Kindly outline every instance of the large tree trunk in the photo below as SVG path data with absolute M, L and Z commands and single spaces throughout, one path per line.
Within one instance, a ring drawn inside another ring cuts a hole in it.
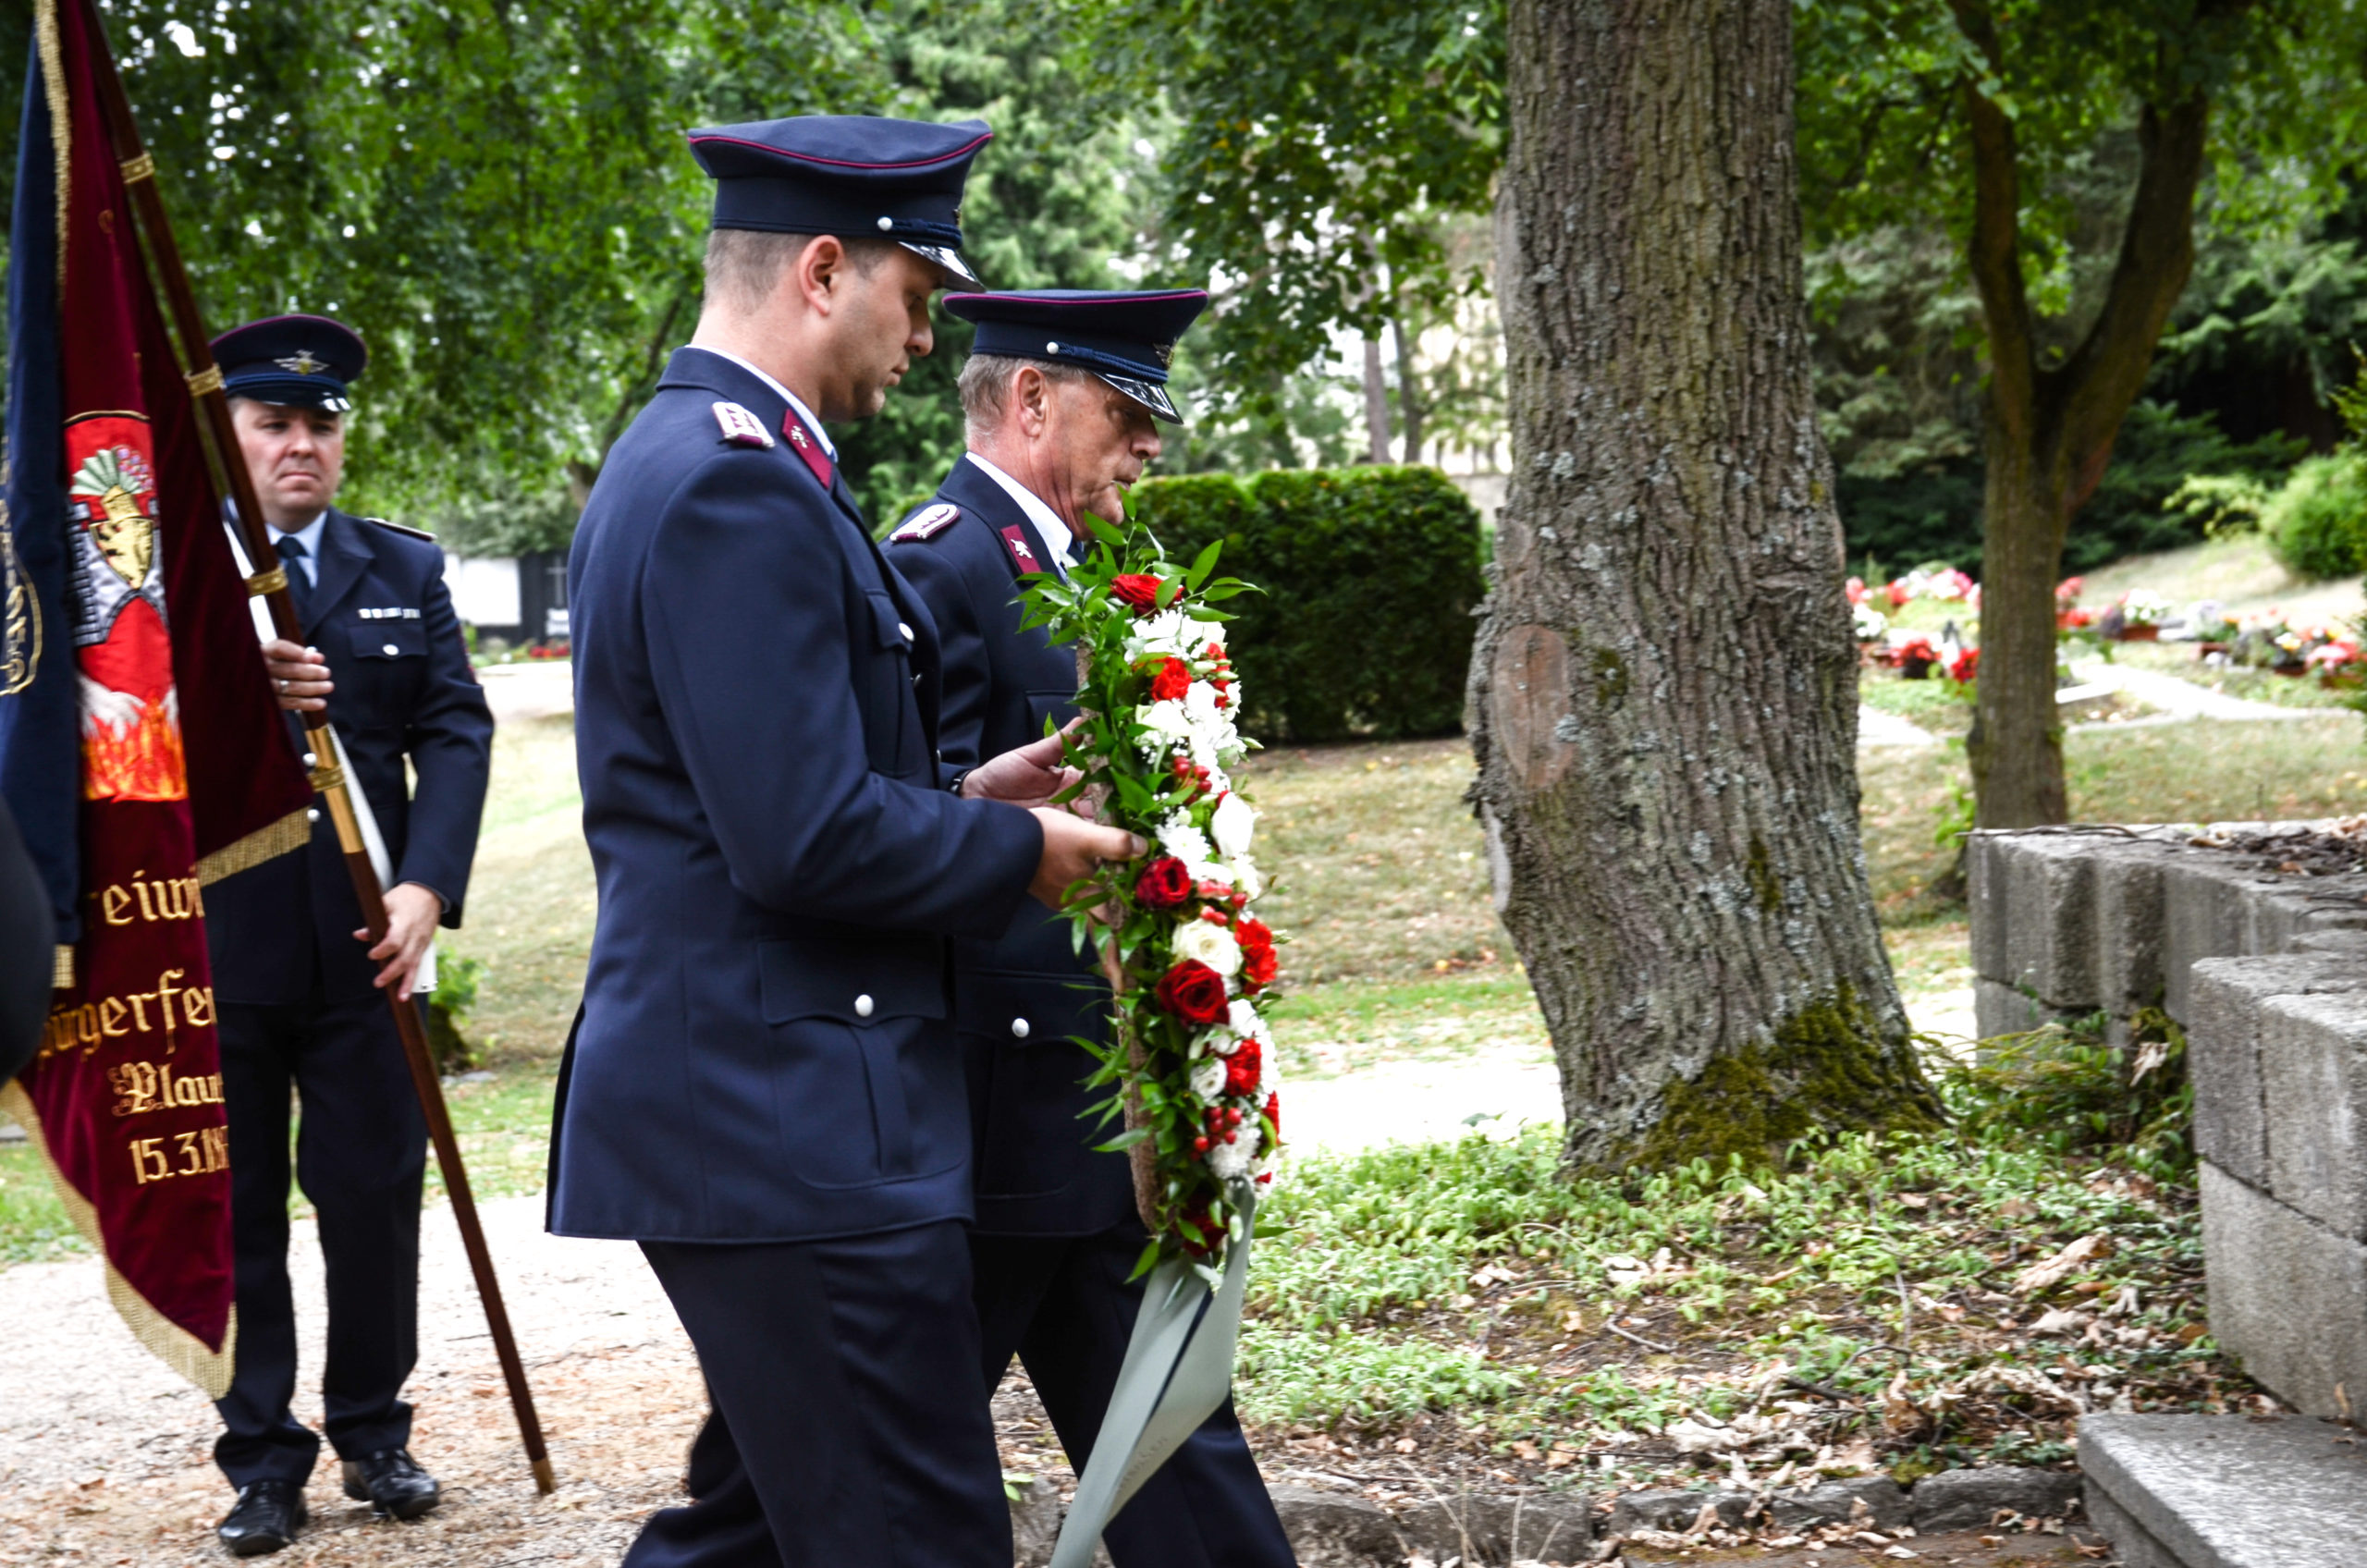
M 1513 0 L 1509 22 L 1509 147 L 1498 222 L 1515 471 L 1471 672 L 1476 803 L 1488 832 L 1498 906 L 1527 968 L 1557 1049 L 1572 1162 L 1595 1167 L 1763 1151 L 1816 1126 L 1934 1125 L 1877 925 L 1861 851 L 1855 763 L 1857 673 L 1830 470 L 1811 400 L 1793 153 L 1791 6 L 1784 0 Z
M 2172 104 L 2140 108 L 2139 179 L 2116 265 L 2097 320 L 2062 362 L 2043 368 L 2018 253 L 2019 175 L 2012 116 L 1968 79 L 1961 90 L 1975 168 L 1975 208 L 1967 257 L 1981 297 L 1991 365 L 1984 398 L 1985 482 L 1980 673 L 1976 721 L 1968 741 L 1980 827 L 2016 828 L 2067 821 L 2068 811 L 2055 685 L 2054 591 L 2069 521 L 2102 478 L 2120 423 L 2142 387 L 2161 331 L 2188 280 L 2192 260 L 2192 204 L 2203 161 L 2209 105 L 2199 88 Z M 1958 25 L 1996 67 L 2005 64 L 2001 40 L 1984 0 L 1955 0 Z

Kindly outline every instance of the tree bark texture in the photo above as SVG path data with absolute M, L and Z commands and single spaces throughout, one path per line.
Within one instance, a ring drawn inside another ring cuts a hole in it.
M 1379 338 L 1367 336 L 1363 340 L 1363 384 L 1367 445 L 1366 460 L 1375 465 L 1390 462 L 1388 394 L 1381 343 Z
M 1392 317 L 1391 327 L 1398 371 L 1398 392 L 1403 438 L 1403 462 L 1408 466 L 1420 464 L 1424 439 L 1425 408 L 1413 352 L 1414 339 L 1405 327 L 1403 317 Z
M 2054 591 L 2069 521 L 2101 480 L 2121 421 L 2142 387 L 2162 330 L 2191 270 L 2193 202 L 2205 151 L 2209 104 L 2198 88 L 2177 102 L 2140 110 L 2140 178 L 2103 305 L 2078 346 L 2058 363 L 2043 364 L 2023 279 L 2018 217 L 2020 194 L 2013 121 L 2006 111 L 1968 80 L 1962 89 L 1975 169 L 1975 211 L 1968 258 L 1981 302 L 1991 368 L 1984 398 L 1985 493 L 1979 702 L 1969 746 L 1980 827 L 2017 828 L 2066 821 L 2069 815 L 2057 704 Z M 1997 64 L 2001 43 L 1984 5 L 1957 0 L 1957 25 Z
M 1599 1168 L 1763 1149 L 1817 1126 L 1934 1125 L 1877 925 L 1861 849 L 1855 762 L 1857 681 L 1840 531 L 1811 396 L 1793 151 L 1791 8 L 1785 0 L 1513 0 L 1508 26 L 1510 141 L 1498 215 L 1514 470 L 1472 666 L 1473 800 L 1487 831 L 1498 907 L 1527 967 L 1557 1047 L 1572 1163 Z

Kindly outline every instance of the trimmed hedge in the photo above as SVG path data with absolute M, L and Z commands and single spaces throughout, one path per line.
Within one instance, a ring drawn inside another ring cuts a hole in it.
M 1189 561 L 1212 539 L 1225 541 L 1217 570 L 1257 583 L 1266 591 L 1229 602 L 1237 618 L 1231 650 L 1244 684 L 1243 729 L 1267 740 L 1320 741 L 1357 736 L 1389 738 L 1453 732 L 1461 723 L 1466 675 L 1475 631 L 1471 614 L 1483 594 L 1480 519 L 1469 501 L 1443 475 L 1429 468 L 1374 466 L 1341 470 L 1267 471 L 1244 480 L 1215 473 L 1147 480 L 1134 490 L 1136 513 L 1175 560 Z
M 2261 521 L 2281 560 L 2297 572 L 2312 580 L 2343 577 L 2367 570 L 2367 457 L 2351 448 L 2303 460 L 2265 504 Z

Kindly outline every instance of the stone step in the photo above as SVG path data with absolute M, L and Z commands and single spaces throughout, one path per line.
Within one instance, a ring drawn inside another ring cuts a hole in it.
M 2078 1442 L 2089 1522 L 2109 1538 L 2127 1568 L 2357 1568 L 2367 1560 L 2367 1435 L 2345 1425 L 2300 1416 L 2265 1418 L 2228 1415 L 2096 1414 L 2081 1419 Z

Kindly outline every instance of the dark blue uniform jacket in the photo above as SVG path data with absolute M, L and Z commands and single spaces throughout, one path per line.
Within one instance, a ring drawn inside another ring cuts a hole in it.
M 1076 953 L 1067 919 L 1036 905 L 1023 913 L 1005 937 L 956 942 L 956 1009 L 969 1079 L 972 1121 L 977 1142 L 976 1230 L 988 1234 L 1085 1235 L 1107 1230 L 1134 1211 L 1127 1158 L 1092 1149 L 1120 1129 L 1079 1115 L 1108 1092 L 1081 1086 L 1095 1063 L 1071 1036 L 1106 1037 L 1109 991 L 1090 959 Z M 939 743 L 948 767 L 968 766 L 1042 737 L 1047 721 L 1061 725 L 1075 714 L 1076 670 L 1071 648 L 1052 643 L 1045 628 L 1021 629 L 1016 585 L 1023 574 L 1001 533 L 1014 525 L 1039 559 L 1045 547 L 1023 510 L 991 476 L 964 458 L 933 498 L 961 508 L 962 517 L 928 537 L 894 542 L 889 557 L 926 600 L 938 629 L 944 666 Z
M 390 883 L 417 882 L 444 898 L 446 926 L 459 926 L 487 787 L 493 719 L 469 659 L 443 572 L 443 552 L 434 542 L 330 508 L 324 525 L 307 610 L 306 641 L 326 656 L 333 686 L 327 709 L 384 838 L 393 870 Z M 321 812 L 306 854 L 282 856 L 224 879 L 204 891 L 214 986 L 220 1001 L 286 1006 L 308 999 L 317 966 L 324 998 L 331 1001 L 368 996 L 378 967 L 352 935 L 362 920 L 331 823 Z M 406 788 L 406 757 L 418 777 L 415 795 Z
M 841 480 L 827 486 L 784 438 L 785 399 L 737 363 L 684 348 L 606 464 L 577 531 L 569 569 L 579 770 L 600 900 L 581 1021 L 562 1077 L 555 1117 L 550 1226 L 559 1233 L 658 1240 L 792 1241 L 872 1232 L 970 1215 L 969 1138 L 961 1067 L 949 1018 L 949 937 L 997 937 L 1018 910 L 1041 853 L 1041 827 L 1014 807 L 959 801 L 941 788 L 935 745 L 937 647 L 926 608 L 880 556 Z M 716 409 L 739 403 L 777 438 L 769 449 L 730 443 Z

